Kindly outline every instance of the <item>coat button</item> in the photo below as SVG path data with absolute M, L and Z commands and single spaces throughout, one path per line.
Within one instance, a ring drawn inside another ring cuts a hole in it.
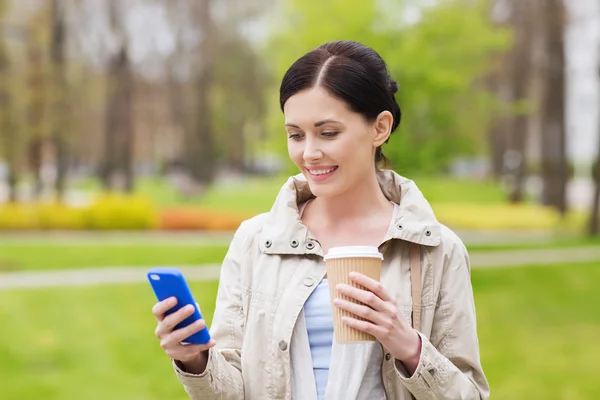
M 292 246 L 290 247 L 297 248 L 299 244 L 300 243 L 296 240 L 292 240 L 290 244 Z
M 397 226 L 398 230 L 403 230 L 403 225 L 402 224 L 398 224 Z
M 310 250 L 314 249 L 315 245 L 313 241 L 310 241 L 306 243 L 306 248 Z
M 431 233 L 432 234 L 430 230 L 427 230 L 425 233 L 425 235 L 429 237 L 430 235 L 431 237 Z
M 389 353 L 388 352 L 385 356 L 385 360 L 388 361 L 391 359 L 391 354 Z
M 305 286 L 310 287 L 312 287 L 314 284 L 314 279 L 311 277 L 306 277 L 303 282 Z
M 279 342 L 279 346 L 280 350 L 285 351 L 287 348 L 287 343 L 283 340 Z
M 272 244 L 271 240 L 267 240 L 265 243 L 265 247 L 268 248 L 270 248 Z

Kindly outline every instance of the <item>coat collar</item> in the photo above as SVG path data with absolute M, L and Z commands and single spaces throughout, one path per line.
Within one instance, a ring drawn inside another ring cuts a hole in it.
M 301 221 L 298 206 L 306 201 L 315 197 L 312 193 L 303 175 L 300 174 L 289 178 L 280 191 L 272 208 L 266 217 L 260 237 L 260 248 L 263 253 L 270 254 L 308 254 L 323 255 L 321 248 L 306 226 Z M 380 170 L 377 174 L 378 181 L 384 195 L 391 201 L 399 205 L 395 220 L 391 222 L 387 233 L 384 242 L 394 239 L 407 241 L 428 246 L 436 246 L 440 244 L 441 238 L 441 227 L 435 216 L 431 207 L 421 192 L 412 180 L 407 179 L 390 170 Z

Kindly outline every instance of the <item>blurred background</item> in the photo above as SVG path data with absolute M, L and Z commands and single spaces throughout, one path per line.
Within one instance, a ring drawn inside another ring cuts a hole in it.
M 214 309 L 218 270 L 233 232 L 244 219 L 269 210 L 280 187 L 295 170 L 288 157 L 277 88 L 284 73 L 294 60 L 325 41 L 350 38 L 371 46 L 382 55 L 398 85 L 403 121 L 383 150 L 397 172 L 414 180 L 430 201 L 439 220 L 456 231 L 470 250 L 483 365 L 495 399 L 600 399 L 600 343 L 600 297 L 596 284 L 600 279 L 599 199 L 600 189 L 600 3 L 596 0 L 320 0 L 0 0 L 0 321 L 0 399 L 185 399 L 185 395 L 154 335 L 153 296 L 144 272 L 152 266 L 178 266 L 184 271 L 209 323 Z

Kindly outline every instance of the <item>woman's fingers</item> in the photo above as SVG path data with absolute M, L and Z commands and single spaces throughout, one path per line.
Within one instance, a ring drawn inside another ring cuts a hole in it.
M 170 348 L 174 348 L 180 345 L 184 340 L 204 327 L 205 325 L 204 321 L 199 320 L 183 328 L 173 331 L 169 331 L 163 334 L 157 335 L 161 341 L 160 343 L 162 348 L 166 350 Z
M 335 287 L 339 293 L 356 300 L 364 304 L 369 306 L 377 311 L 382 311 L 386 310 L 385 302 L 373 292 L 360 289 L 354 287 L 349 285 L 343 284 L 339 284 Z
M 376 324 L 381 324 L 382 320 L 381 314 L 373 309 L 364 305 L 353 303 L 344 299 L 336 298 L 334 301 L 334 305 L 343 310 L 350 312 L 350 313 L 363 318 Z
M 343 317 L 342 319 L 343 323 L 350 327 L 369 334 L 376 338 L 380 338 L 385 336 L 385 330 L 379 326 L 371 322 L 367 321 L 363 321 L 350 317 Z
M 183 341 L 187 338 L 193 334 L 198 332 L 206 327 L 206 324 L 204 320 L 198 320 L 193 323 L 187 326 L 177 330 L 173 331 L 171 335 L 174 341 L 178 342 L 178 343 Z
M 355 272 L 351 272 L 349 275 L 351 280 L 356 283 L 362 286 L 369 291 L 373 293 L 378 297 L 384 301 L 392 301 L 392 298 L 387 292 L 383 286 L 380 282 L 368 277 L 363 274 Z
M 158 322 L 162 321 L 164 319 L 165 313 L 177 304 L 177 300 L 176 297 L 171 297 L 155 304 L 152 308 L 152 312 L 155 316 Z
M 188 317 L 193 314 L 195 308 L 191 305 L 187 305 L 176 312 L 165 317 L 159 323 L 157 327 L 156 332 L 157 337 L 161 338 L 165 334 L 169 333 L 173 330 L 175 326 L 184 320 Z

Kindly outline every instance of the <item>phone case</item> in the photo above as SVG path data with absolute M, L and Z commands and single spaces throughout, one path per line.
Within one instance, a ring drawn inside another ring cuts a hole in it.
M 177 268 L 153 268 L 148 271 L 147 276 L 151 286 L 158 300 L 161 301 L 173 296 L 177 298 L 177 304 L 165 313 L 169 315 L 184 307 L 189 304 L 193 305 L 195 310 L 193 314 L 175 326 L 174 330 L 185 327 L 198 320 L 203 318 L 198 308 L 187 283 L 182 273 Z M 205 344 L 209 342 L 210 335 L 207 327 L 187 338 L 182 342 L 196 344 Z

